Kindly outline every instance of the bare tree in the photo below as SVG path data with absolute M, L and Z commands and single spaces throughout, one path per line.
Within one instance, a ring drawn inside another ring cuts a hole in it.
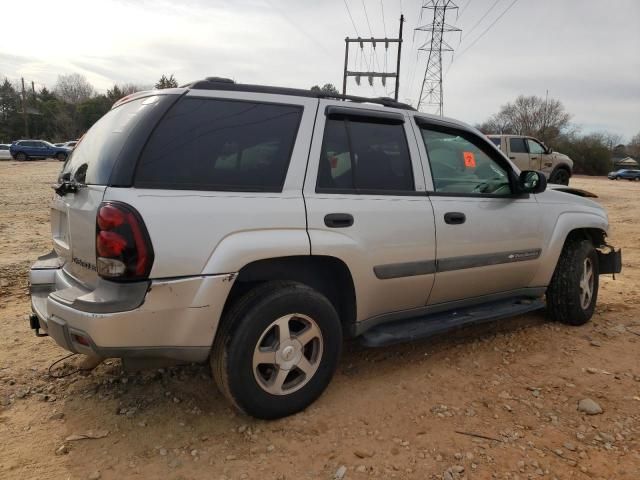
M 637 159 L 640 159 L 640 132 L 634 136 L 628 144 L 627 147 L 627 151 L 629 154 Z
M 65 102 L 75 105 L 91 97 L 94 92 L 93 86 L 87 81 L 85 77 L 76 73 L 66 75 L 59 75 L 56 84 L 54 88 L 54 92 L 56 96 Z
M 485 133 L 513 133 L 521 135 L 529 135 L 537 137 L 546 142 L 554 140 L 564 130 L 568 127 L 571 116 L 565 110 L 561 102 L 555 99 L 545 99 L 540 97 L 519 95 L 514 102 L 503 105 L 498 113 L 494 115 L 486 122 L 484 126 L 501 130 Z

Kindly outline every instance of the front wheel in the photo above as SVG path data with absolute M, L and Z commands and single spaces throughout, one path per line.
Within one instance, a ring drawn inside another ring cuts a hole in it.
M 559 168 L 551 175 L 550 182 L 551 183 L 565 185 L 569 184 L 570 175 L 569 171 L 563 168 Z
M 67 155 L 61 152 L 56 155 L 56 159 L 60 161 L 65 161 L 67 157 Z
M 272 419 L 283 417 L 301 411 L 316 400 L 328 385 L 338 364 L 342 346 L 342 329 L 336 310 L 325 296 L 307 286 L 293 282 L 267 282 L 252 290 L 243 297 L 225 314 L 215 341 L 211 356 L 211 366 L 215 380 L 223 394 L 240 410 L 257 418 Z
M 552 319 L 570 325 L 582 325 L 588 322 L 593 314 L 597 298 L 599 283 L 598 257 L 596 250 L 590 240 L 570 240 L 565 244 L 546 294 L 547 300 L 547 310 Z
M 26 161 L 28 157 L 27 157 L 25 153 L 21 152 L 20 152 L 16 154 L 15 159 L 18 161 Z

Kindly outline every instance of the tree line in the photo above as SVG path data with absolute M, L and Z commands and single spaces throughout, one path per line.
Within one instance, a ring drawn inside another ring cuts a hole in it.
M 115 84 L 103 94 L 97 93 L 92 85 L 81 74 L 59 75 L 52 91 L 43 86 L 40 90 L 28 89 L 23 93 L 21 85 L 11 83 L 6 77 L 0 84 L 0 143 L 7 143 L 22 138 L 38 138 L 57 142 L 79 138 L 122 97 L 141 90 L 178 87 L 178 83 L 173 75 L 162 75 L 155 85 Z M 555 150 L 567 154 L 574 160 L 574 172 L 594 175 L 607 173 L 612 167 L 612 158 L 630 156 L 640 160 L 640 132 L 634 136 L 628 144 L 623 144 L 620 135 L 604 132 L 583 134 L 570 123 L 571 116 L 565 109 L 560 100 L 521 95 L 513 101 L 506 103 L 498 111 L 476 127 L 485 134 L 515 134 L 536 137 Z M 311 89 L 337 95 L 338 91 L 333 84 L 325 84 L 321 87 L 315 84 Z
M 167 76 L 163 74 L 155 85 L 142 85 L 130 83 L 116 84 L 103 94 L 97 93 L 84 76 L 77 74 L 59 76 L 52 90 L 45 86 L 38 90 L 34 88 L 26 89 L 23 96 L 22 84 L 14 84 L 5 77 L 0 84 L 0 143 L 6 143 L 23 138 L 45 139 L 54 142 L 60 142 L 79 138 L 121 98 L 134 92 L 156 88 L 171 88 L 179 86 L 173 75 Z
M 592 175 L 604 174 L 611 170 L 613 158 L 630 156 L 640 161 L 640 132 L 634 136 L 628 144 L 623 144 L 621 135 L 608 132 L 595 132 L 583 134 L 570 123 L 571 117 L 559 100 L 520 95 L 512 102 L 508 102 L 484 122 L 475 126 L 485 134 L 512 134 L 536 137 L 555 150 L 568 155 L 574 162 L 574 172 Z

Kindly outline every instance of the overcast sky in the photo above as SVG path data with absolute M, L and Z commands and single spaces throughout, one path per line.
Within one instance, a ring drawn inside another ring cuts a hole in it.
M 420 1 L 414 0 L 226 0 L 103 0 L 99 2 L 76 0 L 20 0 L 3 5 L 3 21 L 0 45 L 0 75 L 53 87 L 58 74 L 81 73 L 102 93 L 115 83 L 153 84 L 163 73 L 174 74 L 181 84 L 208 76 L 230 77 L 240 82 L 308 88 L 314 84 L 333 83 L 341 90 L 345 36 L 357 36 L 346 9 L 347 4 L 360 37 L 375 36 L 397 36 L 400 12 L 406 17 L 399 99 L 416 104 L 428 53 L 416 51 L 429 37 L 425 32 L 413 32 L 419 23 Z M 456 53 L 443 56 L 445 114 L 472 123 L 480 122 L 519 94 L 548 96 L 561 100 L 581 131 L 605 130 L 623 135 L 625 141 L 640 130 L 640 0 L 519 0 L 489 29 L 490 25 L 512 4 L 513 0 L 458 0 L 458 17 L 454 9 L 447 17 L 447 22 L 463 30 L 445 37 Z M 392 95 L 393 80 L 384 88 L 377 79 L 373 90 L 364 78 L 360 87 L 350 78 L 347 93 L 362 95 Z M 352 47 L 350 69 L 365 68 L 357 47 Z M 385 69 L 384 49 L 378 44 L 375 66 Z M 395 70 L 395 49 L 389 48 L 387 71 Z M 431 11 L 424 9 L 421 24 L 431 23 Z M 371 51 L 365 46 L 365 63 L 372 63 Z

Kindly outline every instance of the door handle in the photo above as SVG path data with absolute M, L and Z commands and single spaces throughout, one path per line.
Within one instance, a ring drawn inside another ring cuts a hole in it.
M 464 213 L 458 212 L 449 212 L 444 215 L 445 224 L 446 223 L 452 225 L 457 225 L 465 223 L 466 219 L 466 217 Z
M 354 222 L 354 219 L 352 215 L 347 213 L 333 213 L 327 214 L 324 218 L 324 222 L 327 227 L 332 228 L 344 228 L 352 226 Z
M 510 156 L 509 159 L 514 160 L 515 160 L 515 156 Z
M 531 160 L 535 160 L 539 157 L 531 157 Z

